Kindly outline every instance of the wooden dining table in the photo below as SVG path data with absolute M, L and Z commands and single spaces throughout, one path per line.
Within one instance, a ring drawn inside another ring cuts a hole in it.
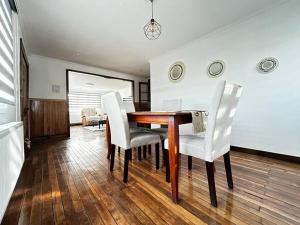
M 192 121 L 192 116 L 191 112 L 184 111 L 172 112 L 161 112 L 144 111 L 138 112 L 127 113 L 128 119 L 129 122 L 133 122 L 145 124 L 153 124 L 168 125 L 168 142 L 170 174 L 171 191 L 172 199 L 174 203 L 178 203 L 179 199 L 178 181 L 179 171 L 179 125 L 193 122 Z M 109 121 L 107 118 L 106 127 L 106 137 L 107 141 L 108 151 L 107 157 L 110 158 L 110 154 L 114 146 L 111 143 L 110 129 L 109 125 Z

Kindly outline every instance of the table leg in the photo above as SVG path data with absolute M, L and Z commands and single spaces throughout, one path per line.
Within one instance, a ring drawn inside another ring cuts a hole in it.
M 110 156 L 112 151 L 111 136 L 110 127 L 108 117 L 106 120 L 106 134 L 107 148 L 108 152 L 107 153 L 107 159 L 110 159 Z
M 178 163 L 179 159 L 179 133 L 178 122 L 176 118 L 177 117 L 170 117 L 169 120 L 168 125 L 168 129 L 169 159 L 170 173 L 171 183 L 172 199 L 174 203 L 178 203 L 179 198 L 178 197 L 178 181 L 179 167 Z

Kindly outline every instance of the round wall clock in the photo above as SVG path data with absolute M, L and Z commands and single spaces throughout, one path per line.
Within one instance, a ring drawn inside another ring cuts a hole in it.
M 260 61 L 257 66 L 258 71 L 264 73 L 269 73 L 273 71 L 277 68 L 279 63 L 277 59 L 272 57 L 267 57 L 269 58 L 265 58 Z
M 179 62 L 176 62 L 170 66 L 169 70 L 169 74 L 168 74 L 170 81 L 174 82 L 178 82 L 182 80 L 184 78 L 185 72 L 185 66 L 183 62 L 177 61 Z
M 213 62 L 209 64 L 207 71 L 209 76 L 215 78 L 221 76 L 225 69 L 225 63 L 222 61 L 220 60 L 217 60 L 213 61 Z

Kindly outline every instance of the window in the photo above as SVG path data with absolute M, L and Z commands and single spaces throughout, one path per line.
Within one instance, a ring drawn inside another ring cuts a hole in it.
M 15 56 L 14 52 L 16 51 L 16 43 L 17 37 L 14 36 L 18 33 L 13 31 L 17 28 L 14 25 L 16 24 L 12 9 L 16 10 L 15 7 L 11 8 L 13 1 L 5 0 L 0 0 L 0 125 L 5 124 L 11 122 L 15 122 L 17 117 L 16 112 L 17 105 L 16 100 L 16 95 L 18 94 L 15 89 L 16 89 L 16 82 L 18 82 L 16 78 Z
M 16 100 L 15 96 L 14 65 L 14 41 L 12 11 L 8 0 L 0 0 L 0 124 L 8 122 L 12 122 L 15 118 L 15 104 Z
M 6 0 L 1 0 L 0 11 L 0 21 L 1 19 L 0 26 L 0 102 L 2 103 L 14 105 L 15 104 L 14 89 L 14 75 L 13 66 L 14 60 L 13 56 L 14 50 L 13 43 L 12 20 L 12 16 L 9 4 Z
M 70 112 L 77 112 L 81 111 L 82 108 L 92 108 L 101 109 L 101 95 L 102 97 L 103 93 L 89 93 L 85 92 L 71 91 L 68 96 L 69 96 L 69 108 Z M 125 96 L 124 98 L 123 96 L 123 101 L 133 101 L 132 96 Z
M 76 92 L 75 92 L 70 92 L 69 95 L 69 109 L 71 112 L 74 111 L 81 111 L 82 108 L 101 108 L 101 94 L 97 93 Z

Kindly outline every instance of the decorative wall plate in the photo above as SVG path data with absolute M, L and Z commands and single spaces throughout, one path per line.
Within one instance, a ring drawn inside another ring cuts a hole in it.
M 258 71 L 264 73 L 269 73 L 273 71 L 277 68 L 279 63 L 277 59 L 272 57 L 267 57 L 269 58 L 265 58 L 260 61 L 257 66 Z
M 185 66 L 183 62 L 179 61 L 177 62 L 176 62 L 170 66 L 169 70 L 169 74 L 168 74 L 170 81 L 174 82 L 178 82 L 182 80 L 184 78 L 185 72 Z
M 221 76 L 225 69 L 225 63 L 222 61 L 220 60 L 217 60 L 213 61 L 213 62 L 209 64 L 207 71 L 209 76 L 215 78 Z

